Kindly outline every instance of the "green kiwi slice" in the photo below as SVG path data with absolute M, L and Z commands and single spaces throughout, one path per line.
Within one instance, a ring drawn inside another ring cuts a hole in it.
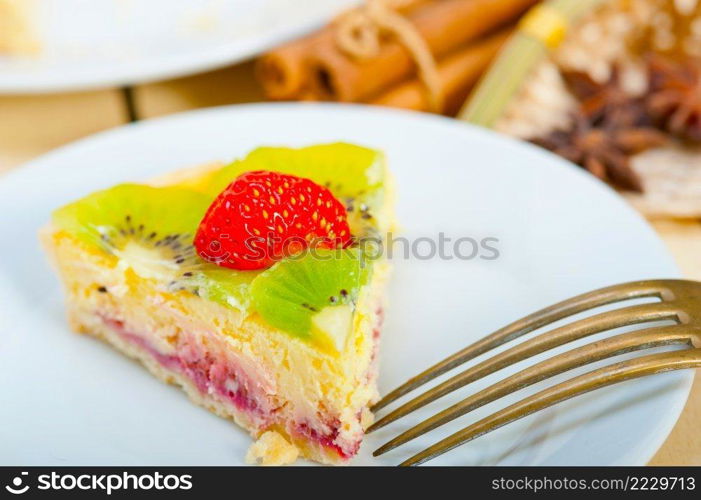
M 254 150 L 244 159 L 236 161 L 220 170 L 212 179 L 208 191 L 213 195 L 218 194 L 233 180 L 243 172 L 257 170 L 269 170 L 309 178 L 318 184 L 326 186 L 340 199 L 355 198 L 382 186 L 385 178 L 385 159 L 383 153 L 368 148 L 346 143 L 331 143 L 299 148 L 275 147 L 261 147 Z
M 191 242 L 197 227 L 211 201 L 207 196 L 192 191 L 175 188 L 159 188 L 136 184 L 122 184 L 94 193 L 58 209 L 53 214 L 53 223 L 82 241 L 97 245 L 110 253 L 122 249 L 130 242 L 137 242 L 155 248 L 177 248 Z
M 281 261 L 262 273 L 252 282 L 249 290 L 253 307 L 268 324 L 299 337 L 341 351 L 352 326 L 353 314 L 361 287 L 368 282 L 370 267 L 358 249 L 309 251 L 302 256 Z
M 203 262 L 198 268 L 192 271 L 184 271 L 181 281 L 186 289 L 190 288 L 195 293 L 203 298 L 243 312 L 250 311 L 250 295 L 248 291 L 250 284 L 260 273 L 259 271 L 237 271 L 217 266 L 213 264 Z
M 192 244 L 195 232 L 212 199 L 206 195 L 189 190 L 170 187 L 154 187 L 136 184 L 122 184 L 92 194 L 58 209 L 53 214 L 53 223 L 79 240 L 95 246 L 108 253 L 119 257 L 121 265 L 130 267 L 139 275 L 146 278 L 153 278 L 166 284 L 169 291 L 186 290 L 222 304 L 242 310 L 248 306 L 247 286 L 254 279 L 255 275 L 227 270 L 206 262 L 198 257 Z

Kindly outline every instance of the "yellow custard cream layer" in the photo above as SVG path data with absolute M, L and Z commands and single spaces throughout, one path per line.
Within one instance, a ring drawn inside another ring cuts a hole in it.
M 328 352 L 311 343 L 270 326 L 254 312 L 245 313 L 186 291 L 169 291 L 153 277 L 141 276 L 118 258 L 51 226 L 42 229 L 42 240 L 63 282 L 70 325 L 74 330 L 101 338 L 127 355 L 140 361 L 155 375 L 164 381 L 180 385 L 194 402 L 223 417 L 230 418 L 257 438 L 267 431 L 278 433 L 298 449 L 301 456 L 324 463 L 343 463 L 356 454 L 366 428 L 373 419 L 368 408 L 377 398 L 377 351 L 383 312 L 383 292 L 390 268 L 386 261 L 374 261 L 371 281 L 361 289 L 352 321 L 352 330 L 340 352 Z M 194 182 L 215 167 L 202 167 L 160 179 L 155 184 Z M 393 222 L 389 192 L 386 205 L 376 216 L 379 224 L 388 228 Z M 258 456 L 260 463 L 266 463 L 266 458 Z

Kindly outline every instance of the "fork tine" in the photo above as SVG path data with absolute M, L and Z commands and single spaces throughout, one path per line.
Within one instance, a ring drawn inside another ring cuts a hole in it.
M 624 361 L 592 371 L 537 393 L 483 419 L 442 440 L 434 445 L 408 459 L 400 465 L 405 466 L 421 464 L 476 438 L 521 418 L 576 396 L 601 388 L 629 380 L 667 371 L 701 367 L 701 348 L 648 355 L 640 358 Z
M 598 314 L 549 331 L 502 352 L 489 359 L 475 365 L 409 401 L 377 421 L 366 430 L 372 432 L 430 403 L 451 392 L 504 368 L 523 360 L 551 349 L 594 334 L 620 327 L 652 321 L 676 319 L 680 311 L 676 306 L 665 302 L 659 303 L 637 305 Z
M 533 313 L 498 330 L 429 368 L 389 393 L 373 406 L 372 410 L 376 411 L 384 407 L 408 393 L 452 369 L 482 354 L 530 332 L 559 320 L 586 310 L 630 299 L 660 296 L 668 280 L 649 280 L 626 283 L 603 288 L 576 296 Z
M 376 450 L 373 455 L 378 456 L 480 407 L 533 384 L 578 367 L 628 352 L 675 344 L 691 344 L 693 338 L 701 333 L 701 328 L 690 331 L 688 326 L 677 326 L 656 327 L 623 334 L 574 349 L 534 365 L 488 387 L 422 422 L 399 435 Z

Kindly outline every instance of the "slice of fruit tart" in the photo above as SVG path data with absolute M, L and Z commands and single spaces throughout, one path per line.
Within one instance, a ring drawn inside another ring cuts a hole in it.
M 49 225 L 42 230 L 42 238 L 65 286 L 69 322 L 74 330 L 100 337 L 130 357 L 140 360 L 158 378 L 181 386 L 193 401 L 219 415 L 232 419 L 256 437 L 264 436 L 249 455 L 264 463 L 274 463 L 276 455 L 288 462 L 298 455 L 324 463 L 344 463 L 356 454 L 371 416 L 368 407 L 377 399 L 377 349 L 383 314 L 383 290 L 389 266 L 377 250 L 393 224 L 392 189 L 382 153 L 354 145 L 338 143 L 296 149 L 263 147 L 226 166 L 208 166 L 174 173 L 149 184 L 123 184 L 92 194 L 56 210 Z

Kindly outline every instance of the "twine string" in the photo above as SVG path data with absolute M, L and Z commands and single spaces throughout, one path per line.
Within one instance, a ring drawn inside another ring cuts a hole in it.
M 427 43 L 412 23 L 398 11 L 412 6 L 418 0 L 366 0 L 365 4 L 341 15 L 336 22 L 336 41 L 340 50 L 350 57 L 360 60 L 376 57 L 380 52 L 383 36 L 392 36 L 408 51 L 417 68 L 417 74 L 427 92 L 428 101 L 432 111 L 440 113 L 444 107 L 444 96 L 436 61 Z

